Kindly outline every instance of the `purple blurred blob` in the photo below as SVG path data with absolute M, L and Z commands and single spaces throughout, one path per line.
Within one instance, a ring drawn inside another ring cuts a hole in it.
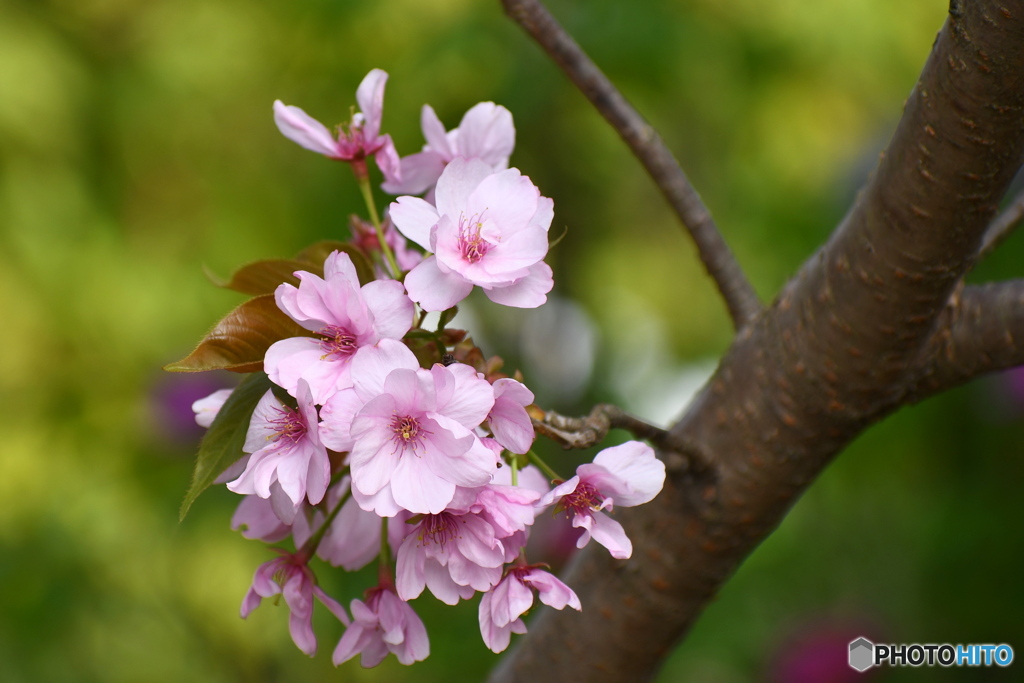
M 879 631 L 860 620 L 835 620 L 817 620 L 803 623 L 782 640 L 770 662 L 768 679 L 774 683 L 855 683 L 873 680 L 877 670 L 872 668 L 861 674 L 848 665 L 848 648 L 850 643 L 860 637 L 875 641 L 874 635 Z
M 197 373 L 166 374 L 160 377 L 155 381 L 150 391 L 150 409 L 155 430 L 158 437 L 173 446 L 189 446 L 197 443 L 206 430 L 196 423 L 192 405 L 196 401 L 203 398 L 220 389 L 234 387 L 237 383 L 237 378 L 229 373 L 207 372 Z

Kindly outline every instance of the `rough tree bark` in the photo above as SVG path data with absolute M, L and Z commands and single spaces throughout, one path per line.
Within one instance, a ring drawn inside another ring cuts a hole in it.
M 761 541 L 773 531 L 799 496 L 839 451 L 868 426 L 898 409 L 987 372 L 1024 363 L 1024 281 L 965 287 L 962 279 L 985 245 L 1021 217 L 992 220 L 1010 182 L 1024 159 L 1024 3 L 1018 0 L 955 0 L 881 163 L 831 238 L 797 273 L 768 308 L 740 321 L 737 337 L 708 384 L 670 433 L 706 456 L 705 468 L 692 468 L 693 459 L 665 452 L 671 475 L 662 494 L 652 503 L 620 515 L 635 546 L 632 560 L 616 561 L 592 545 L 575 558 L 566 577 L 586 606 L 585 626 L 572 611 L 544 610 L 491 676 L 492 683 L 580 680 L 648 681 L 726 580 Z M 536 0 L 503 0 L 509 14 L 532 33 Z

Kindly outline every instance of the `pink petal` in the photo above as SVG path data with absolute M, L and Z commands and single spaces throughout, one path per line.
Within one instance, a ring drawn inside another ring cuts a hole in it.
M 265 448 L 273 437 L 277 434 L 277 427 L 271 422 L 281 415 L 282 404 L 274 396 L 272 391 L 268 390 L 259 400 L 250 419 L 250 424 L 243 447 L 243 452 L 254 453 Z
M 419 368 L 419 363 L 410 349 L 401 342 L 393 339 L 381 339 L 374 347 L 362 347 L 353 355 L 351 368 L 354 387 L 360 397 L 364 400 L 369 400 L 384 392 L 384 385 L 387 377 L 394 369 L 407 369 L 414 370 Z
M 243 498 L 231 519 L 231 529 L 241 531 L 243 537 L 250 539 L 258 539 L 268 543 L 275 543 L 287 537 L 291 532 L 290 526 L 282 523 L 275 514 L 269 501 L 254 495 L 248 495 Z
M 493 222 L 503 238 L 507 238 L 528 227 L 532 218 L 538 209 L 539 191 L 528 178 L 521 175 L 517 169 L 508 169 L 490 175 L 481 180 L 478 186 L 474 189 L 463 207 L 467 216 L 481 215 Z M 439 205 L 439 212 L 445 213 Z
M 463 487 L 476 487 L 488 484 L 497 468 L 493 452 L 468 430 L 456 422 L 435 413 L 429 413 L 430 420 L 425 420 L 425 427 L 432 432 L 425 444 L 426 448 L 422 459 L 433 473 L 443 479 Z
M 419 195 L 435 184 L 443 171 L 445 163 L 437 152 L 430 150 L 424 151 L 400 158 L 399 170 L 401 182 L 387 182 L 382 185 L 382 189 L 389 194 L 398 195 Z
M 349 388 L 336 393 L 327 400 L 320 412 L 321 421 L 319 428 L 321 442 L 329 449 L 339 452 L 345 452 L 352 448 L 353 442 L 350 432 L 351 423 L 355 416 L 365 405 L 365 401 L 358 396 L 353 388 Z
M 511 278 L 519 277 L 516 271 L 528 268 L 544 258 L 548 250 L 548 234 L 534 226 L 503 237 L 501 241 L 493 246 L 478 263 L 489 275 L 507 275 Z
M 516 282 L 504 287 L 494 287 L 483 290 L 487 297 L 492 301 L 499 304 L 520 308 L 535 308 L 546 302 L 548 293 L 553 288 L 553 276 L 550 266 L 543 262 L 539 262 L 529 269 L 529 275 Z
M 360 293 L 367 308 L 373 317 L 373 327 L 379 337 L 400 339 L 411 329 L 415 312 L 414 305 L 405 292 L 404 286 L 399 282 L 391 280 L 378 280 L 367 284 L 361 289 Z
M 424 513 L 437 514 L 443 511 L 454 496 L 455 484 L 445 480 L 433 473 L 429 467 L 424 463 L 424 459 L 408 453 L 399 460 L 390 481 L 392 494 L 397 504 L 413 513 Z
M 436 381 L 440 377 L 451 377 L 450 395 L 442 399 L 439 392 L 435 411 L 471 429 L 476 427 L 486 418 L 494 403 L 494 391 L 489 382 L 479 376 L 471 366 L 460 363 L 456 363 L 447 367 L 436 365 L 430 370 Z
M 363 494 L 357 489 L 353 489 L 353 498 L 361 509 L 367 512 L 372 512 L 378 516 L 392 518 L 399 517 L 406 511 L 395 503 L 390 486 L 386 486 L 374 494 Z M 389 525 L 389 542 L 394 546 L 392 535 L 394 525 Z
M 438 267 L 436 257 L 430 256 L 417 266 L 406 276 L 405 283 L 411 299 L 419 303 L 425 311 L 442 311 L 452 307 L 464 299 L 472 291 L 473 285 L 457 273 L 444 273 Z
M 649 502 L 660 492 L 664 484 L 666 473 L 665 464 L 658 459 L 650 446 L 638 441 L 630 441 L 617 446 L 605 449 L 595 456 L 594 464 L 602 467 L 610 475 L 591 478 L 581 472 L 581 476 L 592 482 L 602 494 L 615 498 L 613 504 L 628 507 Z
M 523 581 L 528 583 L 537 590 L 540 600 L 545 604 L 559 610 L 569 606 L 579 611 L 582 609 L 581 603 L 574 591 L 556 577 L 546 571 L 534 568 L 522 577 Z
M 503 378 L 496 381 L 493 386 L 495 401 L 489 417 L 489 424 L 495 437 L 503 447 L 514 453 L 523 454 L 530 449 L 535 438 L 535 431 L 525 407 L 533 402 L 534 396 L 531 391 L 518 381 L 508 378 Z
M 401 162 L 390 135 L 386 135 L 378 139 L 379 147 L 374 154 L 375 160 L 385 179 L 385 183 L 396 184 L 401 183 L 402 177 L 402 171 Z
M 470 197 L 485 178 L 492 174 L 491 168 L 482 161 L 474 159 L 456 158 L 448 164 L 438 180 L 435 192 L 435 203 L 439 215 L 448 215 L 453 222 L 458 220 L 459 216 L 466 212 Z M 490 207 L 482 206 L 475 211 L 479 213 L 488 207 L 494 210 L 505 206 L 505 200 L 499 200 L 501 202 Z
M 440 217 L 435 207 L 421 198 L 415 197 L 403 196 L 389 206 L 389 215 L 394 225 L 403 235 L 427 250 L 431 249 L 430 242 L 430 231 L 437 223 Z
M 226 401 L 233 391 L 233 389 L 222 389 L 214 392 L 210 395 L 196 401 L 192 405 L 192 409 L 195 414 L 195 419 L 197 424 L 202 427 L 209 428 L 215 419 L 220 409 Z
M 275 122 L 281 133 L 294 142 L 305 148 L 332 158 L 337 155 L 337 143 L 327 128 L 322 124 L 306 114 L 303 110 L 297 107 L 285 105 L 278 99 L 273 105 Z
M 468 110 L 459 125 L 458 146 L 460 155 L 469 158 L 479 158 L 495 169 L 505 168 L 515 145 L 515 130 L 511 113 L 507 109 L 492 102 L 482 102 Z
M 363 129 L 364 137 L 369 140 L 373 140 L 378 137 L 381 123 L 385 87 L 388 77 L 387 73 L 379 69 L 372 69 L 357 87 L 356 98 L 359 107 L 365 118 Z
M 447 133 L 444 126 L 430 105 L 424 105 L 421 111 L 421 126 L 424 137 L 431 150 L 436 154 L 441 162 L 441 170 L 443 170 L 444 164 L 452 160 L 455 155 L 449 144 Z M 470 156 L 463 153 L 462 156 Z
M 572 526 L 582 526 L 589 532 L 582 535 L 576 547 L 583 547 L 587 542 L 583 539 L 590 535 L 597 542 L 609 550 L 612 557 L 618 559 L 628 559 L 632 552 L 632 545 L 620 523 L 614 520 L 602 512 L 596 512 L 589 518 L 593 521 L 588 524 L 577 524 L 583 515 L 577 515 Z
M 331 281 L 338 280 L 347 283 L 350 288 L 355 290 L 359 289 L 360 284 L 356 270 L 350 256 L 346 252 L 334 251 L 326 258 L 324 265 L 324 281 Z
M 471 586 L 461 586 L 453 581 L 447 569 L 433 560 L 426 560 L 424 567 L 424 572 L 427 587 L 436 598 L 449 605 L 456 605 L 460 599 L 470 599 L 476 591 Z
M 424 566 L 425 556 L 420 547 L 420 541 L 411 533 L 402 543 L 397 553 L 395 582 L 398 594 L 402 599 L 408 601 L 416 598 L 421 594 L 426 585 Z

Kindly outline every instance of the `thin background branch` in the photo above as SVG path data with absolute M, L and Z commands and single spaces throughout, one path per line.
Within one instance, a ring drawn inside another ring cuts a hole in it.
M 692 237 L 704 266 L 719 288 L 737 330 L 742 328 L 762 309 L 757 295 L 716 226 L 712 216 L 674 157 L 656 132 L 630 104 L 554 18 L 539 0 L 502 0 L 506 13 L 526 31 L 552 58 L 616 131 L 643 165 Z

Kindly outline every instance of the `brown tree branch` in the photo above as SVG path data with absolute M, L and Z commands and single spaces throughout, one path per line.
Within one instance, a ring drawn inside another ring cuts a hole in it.
M 981 261 L 999 246 L 1024 221 L 1024 191 L 1021 191 L 1014 197 L 1005 210 L 994 219 L 987 229 L 975 261 Z
M 506 13 L 515 21 L 543 48 L 616 131 L 643 165 L 692 237 L 704 266 L 720 290 L 736 329 L 742 329 L 762 308 L 756 293 L 717 228 L 712 216 L 674 157 L 653 128 L 631 105 L 559 24 L 539 0 L 502 0 Z
M 554 411 L 543 411 L 542 417 L 532 416 L 532 422 L 538 433 L 555 441 L 567 449 L 589 448 L 602 442 L 611 429 L 622 429 L 641 439 L 645 440 L 665 454 L 671 454 L 676 457 L 667 457 L 669 469 L 704 471 L 709 467 L 708 456 L 700 450 L 698 445 L 685 441 L 677 435 L 648 423 L 625 412 L 611 404 L 597 404 L 588 416 L 577 418 L 564 416 Z
M 647 681 L 730 575 L 769 533 L 833 457 L 866 427 L 913 399 L 927 375 L 925 359 L 943 325 L 955 331 L 954 358 L 971 353 L 962 336 L 982 332 L 980 323 L 950 321 L 947 303 L 981 245 L 982 237 L 1024 155 L 1024 0 L 955 0 L 878 170 L 831 238 L 784 288 L 773 305 L 737 337 L 712 379 L 671 431 L 713 455 L 712 473 L 671 473 L 662 494 L 649 504 L 619 515 L 633 542 L 633 557 L 616 562 L 599 548 L 587 547 L 573 562 L 565 579 L 581 597 L 585 615 L 543 610 L 518 645 L 492 674 L 491 682 L 580 680 Z M 1011 306 L 1009 289 L 984 296 L 983 301 L 1002 300 L 1001 309 Z
M 969 287 L 953 296 L 943 316 L 942 323 L 929 341 L 922 356 L 920 378 L 916 386 L 908 393 L 907 401 L 915 402 L 959 385 L 980 375 L 1024 364 L 1024 279 Z

